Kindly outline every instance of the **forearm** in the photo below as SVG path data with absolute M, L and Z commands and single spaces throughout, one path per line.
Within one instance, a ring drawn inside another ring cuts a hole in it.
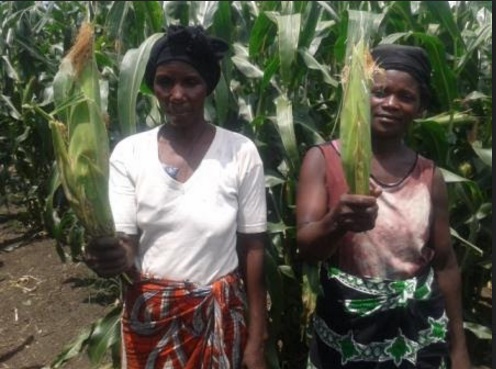
M 308 261 L 319 261 L 324 260 L 333 255 L 337 248 L 339 242 L 346 232 L 343 228 L 339 226 L 336 220 L 336 217 L 333 212 L 328 212 L 321 220 L 300 225 L 297 232 L 297 242 L 302 258 Z
M 449 331 L 451 352 L 466 355 L 466 347 L 465 336 L 463 328 L 463 319 L 461 297 L 461 277 L 457 264 L 452 262 L 441 270 L 437 270 L 437 277 L 440 289 L 445 299 L 446 311 L 449 321 L 448 329 Z
M 246 251 L 244 260 L 245 280 L 248 304 L 248 334 L 250 340 L 260 341 L 260 345 L 263 345 L 264 341 L 267 337 L 267 332 L 266 319 L 267 315 L 266 308 L 266 289 L 264 279 L 264 251 L 263 244 L 261 243 L 256 247 L 249 247 Z

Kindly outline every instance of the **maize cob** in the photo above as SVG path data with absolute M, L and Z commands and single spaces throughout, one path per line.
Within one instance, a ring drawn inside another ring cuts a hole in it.
M 341 161 L 350 192 L 354 194 L 369 195 L 369 180 L 372 155 L 370 125 L 371 116 L 370 111 L 370 89 L 374 74 L 377 69 L 374 64 L 368 48 L 368 40 L 372 27 L 376 22 L 378 15 L 359 11 L 350 11 L 350 22 L 348 28 L 348 38 L 349 42 L 346 57 L 346 61 L 342 76 L 342 80 L 344 92 L 339 116 L 340 124 Z
M 106 236 L 114 234 L 114 227 L 108 198 L 109 146 L 107 129 L 102 111 L 99 84 L 99 74 L 93 52 L 93 29 L 89 23 L 84 23 L 80 29 L 75 43 L 67 55 L 61 62 L 53 83 L 54 97 L 57 115 L 60 119 L 51 119 L 49 125 L 51 129 L 57 165 L 59 171 L 64 192 L 72 209 L 85 229 L 86 233 L 91 236 Z

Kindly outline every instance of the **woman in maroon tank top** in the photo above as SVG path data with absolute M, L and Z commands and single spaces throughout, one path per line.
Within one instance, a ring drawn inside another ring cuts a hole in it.
M 313 328 L 313 338 L 310 350 L 309 367 L 322 368 L 439 368 L 448 367 L 466 369 L 470 367 L 462 323 L 459 268 L 451 243 L 446 185 L 440 171 L 432 161 L 421 156 L 406 145 L 404 138 L 412 122 L 424 112 L 430 99 L 429 85 L 431 69 L 427 53 L 419 47 L 394 45 L 381 45 L 372 50 L 373 59 L 385 70 L 385 77 L 375 80 L 371 92 L 371 126 L 373 155 L 370 180 L 372 191 L 370 196 L 349 194 L 341 165 L 338 140 L 313 147 L 305 155 L 299 178 L 297 205 L 298 245 L 302 257 L 309 262 L 321 262 L 321 281 L 323 294 L 318 297 Z

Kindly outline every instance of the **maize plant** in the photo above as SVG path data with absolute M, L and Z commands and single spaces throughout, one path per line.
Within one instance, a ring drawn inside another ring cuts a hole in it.
M 381 16 L 366 12 L 349 10 L 348 38 L 349 42 L 346 54 L 345 65 L 342 72 L 343 96 L 339 118 L 340 122 L 340 129 L 341 157 L 344 173 L 351 193 L 365 195 L 369 194 L 369 179 L 372 153 L 371 148 L 370 115 L 370 90 L 374 74 L 377 70 L 370 54 L 368 45 L 372 27 L 380 22 Z
M 88 235 L 93 236 L 113 235 L 114 227 L 108 197 L 109 148 L 108 135 L 104 117 L 102 110 L 99 83 L 99 73 L 94 56 L 93 45 L 93 27 L 88 23 L 84 23 L 81 27 L 75 42 L 66 57 L 62 59 L 57 73 L 54 78 L 53 86 L 57 117 L 49 120 L 58 169 L 65 194 L 69 203 Z

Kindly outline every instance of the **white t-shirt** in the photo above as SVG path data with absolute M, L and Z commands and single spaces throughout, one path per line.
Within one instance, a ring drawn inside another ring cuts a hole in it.
M 239 134 L 217 127 L 215 136 L 200 165 L 185 183 L 177 182 L 165 172 L 159 160 L 157 139 L 160 126 L 148 131 L 129 136 L 118 143 L 112 153 L 110 160 L 109 196 L 116 230 L 128 234 L 138 234 L 141 229 L 139 252 L 135 267 L 147 276 L 179 281 L 187 280 L 201 284 L 209 284 L 237 268 L 238 262 L 236 251 L 236 233 L 257 233 L 267 231 L 265 186 L 263 165 L 254 142 Z

